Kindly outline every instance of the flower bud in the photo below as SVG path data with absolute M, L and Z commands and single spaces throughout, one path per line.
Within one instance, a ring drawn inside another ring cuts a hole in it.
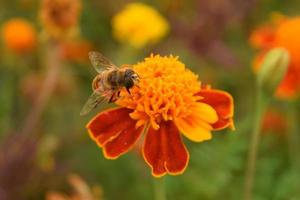
M 290 60 L 289 54 L 287 50 L 283 48 L 274 48 L 269 51 L 265 56 L 263 60 L 259 71 L 257 75 L 257 83 L 260 88 L 265 92 L 271 95 L 273 95 L 275 91 L 284 77 L 287 71 Z

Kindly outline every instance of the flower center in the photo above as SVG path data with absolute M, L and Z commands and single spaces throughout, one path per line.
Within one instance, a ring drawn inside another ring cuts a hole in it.
M 173 120 L 177 117 L 184 117 L 191 114 L 191 106 L 195 105 L 197 101 L 200 97 L 195 95 L 200 89 L 200 83 L 197 76 L 186 68 L 184 64 L 177 60 L 179 58 L 171 56 L 165 57 L 151 55 L 143 61 L 133 66 L 133 69 L 138 73 L 141 78 L 140 82 L 137 87 L 131 88 L 131 95 L 125 91 L 121 91 L 121 98 L 116 103 L 121 106 L 134 110 L 130 115 L 134 120 L 137 120 L 137 126 L 141 126 L 148 122 L 151 124 L 154 129 L 158 129 L 161 121 Z

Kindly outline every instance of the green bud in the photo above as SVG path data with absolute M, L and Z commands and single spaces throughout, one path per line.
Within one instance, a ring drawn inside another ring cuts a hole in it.
M 257 83 L 258 85 L 262 90 L 270 95 L 273 95 L 275 91 L 283 79 L 286 74 L 290 60 L 289 54 L 287 50 L 283 48 L 273 48 L 266 54 L 257 75 Z

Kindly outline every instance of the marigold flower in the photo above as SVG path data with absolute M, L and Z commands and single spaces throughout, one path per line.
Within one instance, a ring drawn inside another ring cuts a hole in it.
M 116 39 L 123 43 L 127 43 L 136 48 L 141 48 L 148 44 L 152 44 L 157 42 L 164 36 L 165 36 L 169 29 L 169 25 L 165 18 L 159 14 L 159 12 L 153 8 L 147 5 L 140 3 L 130 3 L 121 11 L 114 16 L 112 20 L 113 33 Z
M 91 137 L 103 150 L 104 156 L 109 159 L 116 159 L 121 155 L 129 151 L 139 138 L 144 131 L 145 135 L 142 151 L 145 160 L 152 169 L 152 174 L 157 177 L 165 175 L 166 173 L 174 175 L 183 173 L 189 161 L 189 154 L 182 140 L 180 132 L 189 139 L 196 142 L 201 142 L 212 138 L 211 131 L 223 129 L 227 127 L 233 128 L 233 100 L 231 95 L 223 91 L 212 89 L 207 86 L 202 86 L 197 76 L 186 68 L 184 64 L 179 61 L 178 58 L 173 56 L 165 57 L 151 55 L 143 61 L 133 66 L 133 69 L 142 77 L 139 86 L 132 88 L 130 95 L 125 90 L 121 92 L 121 97 L 116 103 L 121 107 L 102 112 L 97 115 L 86 125 Z
M 285 77 L 279 86 L 276 92 L 276 96 L 280 98 L 287 99 L 295 98 L 298 94 L 300 90 L 300 40 L 298 36 L 300 29 L 300 17 L 289 18 L 285 17 L 281 17 L 276 23 L 271 23 L 270 25 L 266 25 L 264 28 L 260 28 L 254 31 L 250 37 L 250 41 L 254 47 L 256 47 L 261 50 L 257 57 L 255 58 L 254 65 L 255 70 L 258 70 L 266 52 L 272 48 L 277 47 L 282 47 L 289 51 L 290 57 L 290 62 L 287 73 Z
M 33 50 L 36 45 L 37 39 L 37 34 L 35 29 L 32 24 L 28 21 L 24 19 L 20 18 L 15 18 L 8 20 L 3 26 L 2 30 L 2 34 L 3 40 L 6 46 L 11 50 L 17 53 L 27 53 Z
M 78 23 L 78 21 L 81 9 L 81 0 L 43 0 L 41 6 L 40 14 L 40 19 L 44 29 L 47 34 L 51 37 L 55 39 L 62 39 L 67 38 L 76 34 Z

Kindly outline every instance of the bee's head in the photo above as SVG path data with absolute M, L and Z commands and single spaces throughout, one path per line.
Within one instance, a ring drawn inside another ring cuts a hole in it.
M 138 75 L 134 70 L 130 69 L 126 69 L 125 74 L 124 82 L 125 86 L 127 89 L 128 90 L 132 87 L 137 83 L 138 83 L 139 79 L 139 76 Z

